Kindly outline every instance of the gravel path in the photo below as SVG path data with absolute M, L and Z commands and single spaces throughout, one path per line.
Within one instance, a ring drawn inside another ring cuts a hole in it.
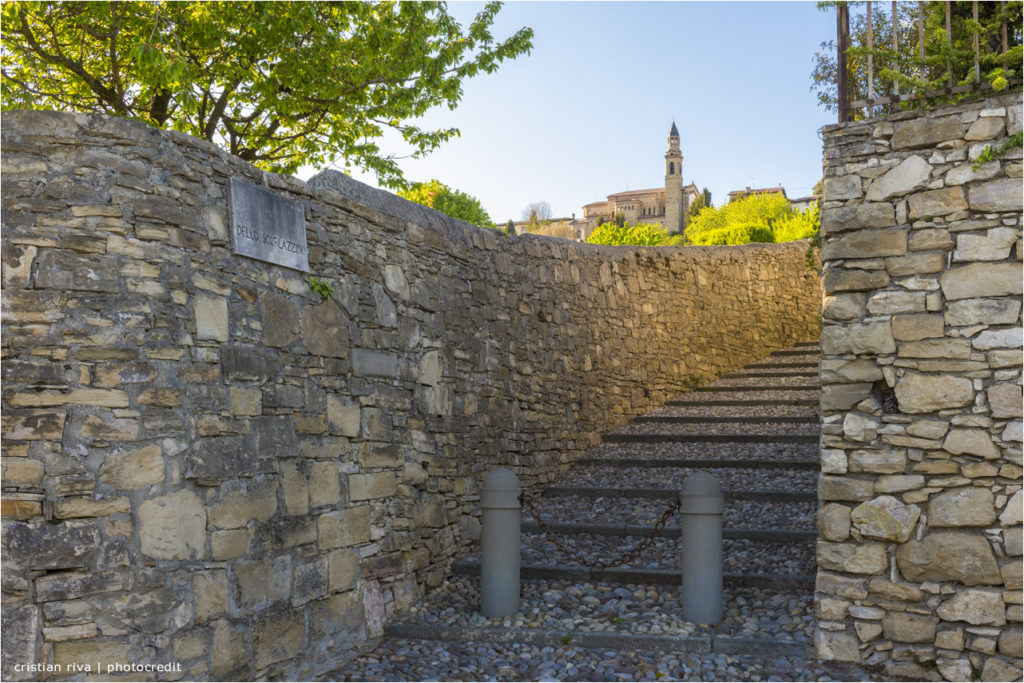
M 689 392 L 675 397 L 676 400 L 700 402 L 705 402 L 717 400 L 750 400 L 776 402 L 787 401 L 818 401 L 820 393 L 817 389 L 799 390 L 753 390 L 721 391 L 701 391 Z
M 535 506 L 544 520 L 551 522 L 600 524 L 619 525 L 648 525 L 652 527 L 668 507 L 669 500 L 629 499 L 603 497 L 589 498 L 578 496 L 546 496 L 536 499 Z M 772 502 L 727 499 L 722 522 L 726 528 L 762 528 L 788 530 L 814 531 L 817 502 Z M 669 520 L 669 526 L 678 526 L 679 518 L 678 513 Z M 533 520 L 532 516 L 524 511 L 523 520 Z
M 617 443 L 613 442 L 598 445 L 587 453 L 587 457 L 593 459 L 686 459 L 705 460 L 712 459 L 761 461 L 770 460 L 817 460 L 819 456 L 818 445 L 813 443 L 690 443 L 683 442 L 667 443 Z
M 667 467 L 651 468 L 596 465 L 576 465 L 555 485 L 567 487 L 606 488 L 641 488 L 665 490 L 676 490 L 687 475 L 698 472 L 707 472 L 716 477 L 725 490 L 760 491 L 790 491 L 813 492 L 817 490 L 818 471 L 774 469 L 768 470 L 753 470 L 730 468 L 689 468 Z
M 356 681 L 650 681 L 857 681 L 882 680 L 880 671 L 865 667 L 841 663 L 823 662 L 796 657 L 765 657 L 638 651 L 624 651 L 567 647 L 546 647 L 518 644 L 470 643 L 442 643 L 438 641 L 387 639 L 372 653 L 359 657 L 346 667 L 327 676 L 323 680 Z
M 712 382 L 706 385 L 710 387 L 733 386 L 766 387 L 791 386 L 806 386 L 816 389 L 819 385 L 820 381 L 816 373 L 814 376 L 778 377 L 726 377 Z
M 657 422 L 635 422 L 620 429 L 613 433 L 628 434 L 703 434 L 740 435 L 748 434 L 801 435 L 816 435 L 820 433 L 820 425 L 816 423 L 683 423 Z
M 704 405 L 702 406 L 665 406 L 652 410 L 646 415 L 657 416 L 700 417 L 770 417 L 803 416 L 819 417 L 818 405 L 766 405 L 744 406 L 720 406 Z

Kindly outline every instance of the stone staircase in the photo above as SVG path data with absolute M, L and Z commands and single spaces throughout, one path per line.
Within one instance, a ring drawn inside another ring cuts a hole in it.
M 554 485 L 546 488 L 522 514 L 521 611 L 514 617 L 486 618 L 479 614 L 479 560 L 475 555 L 455 561 L 452 578 L 387 627 L 385 640 L 376 652 L 360 657 L 334 677 L 345 680 L 486 679 L 509 680 L 790 680 L 867 679 L 873 675 L 863 668 L 813 662 L 813 615 L 819 431 L 818 344 L 804 342 L 686 394 L 607 436 Z M 681 619 L 678 512 L 635 558 L 612 565 L 624 551 L 641 544 L 677 495 L 684 477 L 699 470 L 712 473 L 725 488 L 724 549 L 725 620 L 715 627 Z M 543 519 L 557 541 L 544 533 L 533 512 Z

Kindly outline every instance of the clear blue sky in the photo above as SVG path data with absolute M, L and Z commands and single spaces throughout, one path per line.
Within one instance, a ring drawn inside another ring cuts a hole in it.
M 723 204 L 729 190 L 783 185 L 791 197 L 807 195 L 821 176 L 821 144 L 817 131 L 836 117 L 819 106 L 810 88 L 814 56 L 821 42 L 835 37 L 835 13 L 820 11 L 814 2 L 509 2 L 500 10 L 493 33 L 502 39 L 525 25 L 535 29 L 533 52 L 466 82 L 462 101 L 456 111 L 436 110 L 423 120 L 426 125 L 459 127 L 461 135 L 424 159 L 401 162 L 409 180 L 437 179 L 478 198 L 496 222 L 518 219 L 529 202 L 549 201 L 556 216 L 582 215 L 581 206 L 617 191 L 663 186 L 667 135 L 674 117 L 679 129 L 684 160 L 684 182 L 711 189 L 715 205 Z M 448 9 L 465 26 L 482 5 L 474 2 L 453 2 Z M 375 185 L 374 177 L 354 173 L 355 178 Z M 393 143 L 384 149 L 401 154 L 401 145 Z

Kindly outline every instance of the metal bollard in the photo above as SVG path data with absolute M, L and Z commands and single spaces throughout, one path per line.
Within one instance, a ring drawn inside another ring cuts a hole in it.
M 718 481 L 710 474 L 698 473 L 689 476 L 684 480 L 680 493 L 682 567 L 682 610 L 684 619 L 695 623 L 718 624 L 723 620 L 723 548 L 722 537 L 724 502 L 724 494 Z
M 481 613 L 487 617 L 515 615 L 519 610 L 520 590 L 520 501 L 521 487 L 515 474 L 506 468 L 496 468 L 485 477 L 481 491 Z

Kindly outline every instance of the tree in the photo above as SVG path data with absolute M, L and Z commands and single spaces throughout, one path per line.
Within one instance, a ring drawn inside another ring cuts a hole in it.
M 454 109 L 461 97 L 463 82 L 481 72 L 493 73 L 501 63 L 531 50 L 532 29 L 524 28 L 505 40 L 494 40 L 490 29 L 501 3 L 490 2 L 464 30 L 448 13 L 443 3 L 395 2 L 122 2 L 7 2 L 2 4 L 2 75 L 0 99 L 3 108 L 56 109 L 98 112 L 136 119 L 221 144 L 232 153 L 267 170 L 291 173 L 303 165 L 321 165 L 338 160 L 346 166 L 373 171 L 385 186 L 406 186 L 395 156 L 383 153 L 377 142 L 387 128 L 398 131 L 418 158 L 459 134 L 457 128 L 426 129 L 412 123 L 437 105 Z
M 1010 79 L 1020 79 L 1022 71 L 1022 1 L 1014 0 L 1005 3 L 979 2 L 979 19 L 976 24 L 972 17 L 972 2 L 950 3 L 952 40 L 948 40 L 945 28 L 946 2 L 925 2 L 925 54 L 922 60 L 919 45 L 917 3 L 897 3 L 897 50 L 892 49 L 892 16 L 886 13 L 887 3 L 872 3 L 872 49 L 867 48 L 867 15 L 850 4 L 850 47 L 847 51 L 848 69 L 848 84 L 851 100 L 868 98 L 867 59 L 871 54 L 874 74 L 873 93 L 876 98 L 894 94 L 897 81 L 902 94 L 922 93 L 950 86 L 971 84 L 974 79 L 973 39 L 976 32 L 979 38 L 981 80 L 990 83 L 996 91 L 1006 88 Z M 811 90 L 815 91 L 820 104 L 830 111 L 837 111 L 837 66 L 835 40 L 821 43 L 822 52 L 816 53 Z M 875 107 L 875 114 L 885 114 L 950 99 L 940 97 L 927 101 L 919 100 Z M 1002 52 L 1002 22 L 1007 24 L 1007 52 Z M 819 2 L 819 8 L 825 9 L 834 6 L 836 2 Z
M 522 220 L 527 221 L 534 222 L 552 219 L 554 214 L 551 205 L 545 201 L 534 202 L 525 207 L 521 216 Z
M 688 212 L 688 221 L 696 217 L 705 208 L 712 206 L 712 196 L 710 191 L 705 187 L 702 192 L 690 206 Z
M 509 219 L 505 227 L 505 231 L 508 235 L 513 236 L 516 234 L 515 229 L 515 225 L 513 220 Z
M 817 234 L 820 224 L 820 213 L 816 202 L 803 212 L 796 211 L 782 193 L 759 193 L 738 198 L 720 208 L 708 207 L 689 223 L 685 231 L 685 236 L 692 245 L 712 245 L 743 244 L 751 242 L 781 242 L 812 237 Z
M 450 216 L 482 227 L 491 228 L 495 226 L 489 215 L 477 198 L 449 187 L 435 179 L 427 182 L 419 182 L 412 185 L 409 189 L 400 191 L 399 195 L 406 199 L 435 209 Z
M 573 228 L 567 222 L 561 221 L 557 222 L 549 221 L 543 221 L 530 229 L 531 225 L 526 229 L 532 234 L 544 235 L 569 240 L 574 239 L 575 235 Z
M 670 236 L 660 224 L 651 224 L 643 223 L 631 226 L 621 225 L 614 222 L 606 222 L 597 227 L 588 238 L 587 243 L 605 245 L 667 246 L 682 244 L 684 239 L 680 236 Z

